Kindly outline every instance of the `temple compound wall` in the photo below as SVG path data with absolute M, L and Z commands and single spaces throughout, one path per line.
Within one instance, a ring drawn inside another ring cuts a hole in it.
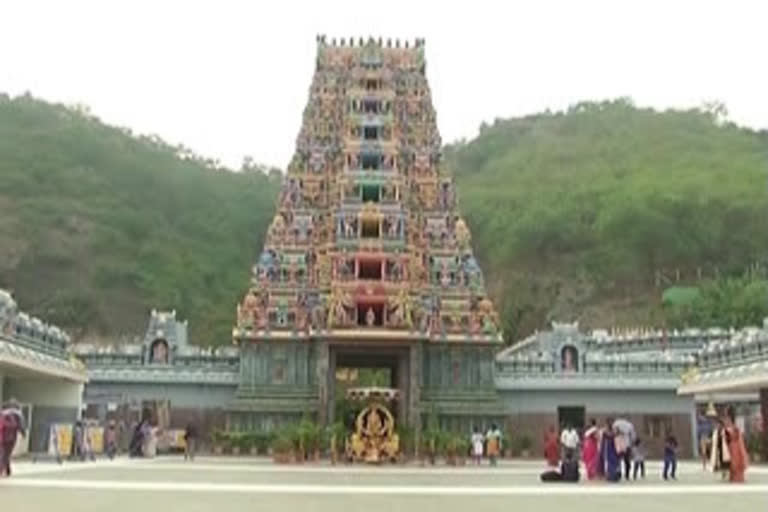
M 110 346 L 86 344 L 76 344 L 72 351 L 88 366 L 89 380 L 83 396 L 86 417 L 102 421 L 117 420 L 129 425 L 146 416 L 162 427 L 184 428 L 189 422 L 194 422 L 206 436 L 216 429 L 227 428 L 225 409 L 232 401 L 239 382 L 240 358 L 238 347 L 211 349 L 190 345 L 187 338 L 187 322 L 177 321 L 175 311 L 165 312 L 152 311 L 145 334 L 140 342 Z
M 719 329 L 704 331 L 693 329 L 684 331 L 638 330 L 581 332 L 577 324 L 553 323 L 551 330 L 537 333 L 502 351 L 496 357 L 496 386 L 503 404 L 509 430 L 531 438 L 537 451 L 542 448 L 543 432 L 551 426 L 560 429 L 566 423 L 581 428 L 594 419 L 599 423 L 609 418 L 625 418 L 631 421 L 652 456 L 662 456 L 665 437 L 672 432 L 677 438 L 685 455 L 694 455 L 696 448 L 696 397 L 677 395 L 681 376 L 695 366 L 700 351 L 712 341 L 727 339 L 732 333 Z

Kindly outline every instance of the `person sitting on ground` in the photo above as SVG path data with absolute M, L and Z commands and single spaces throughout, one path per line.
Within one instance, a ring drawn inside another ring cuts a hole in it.
M 568 452 L 561 464 L 559 470 L 550 470 L 542 473 L 540 477 L 542 482 L 562 482 L 575 483 L 580 480 L 580 473 L 579 462 L 574 456 L 572 452 Z

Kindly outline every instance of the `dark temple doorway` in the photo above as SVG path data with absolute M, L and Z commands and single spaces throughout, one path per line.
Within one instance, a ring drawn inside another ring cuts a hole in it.
M 359 345 L 351 346 L 330 346 L 329 393 L 328 416 L 331 422 L 342 421 L 350 427 L 362 403 L 355 405 L 346 400 L 346 390 L 350 388 L 365 387 L 383 387 L 400 389 L 401 398 L 396 404 L 389 404 L 397 423 L 407 421 L 407 412 L 409 351 L 408 347 L 395 347 Z
M 560 430 L 566 427 L 570 427 L 574 428 L 580 432 L 583 431 L 585 424 L 585 407 L 581 406 L 560 406 L 557 411 L 558 415 L 558 421 Z

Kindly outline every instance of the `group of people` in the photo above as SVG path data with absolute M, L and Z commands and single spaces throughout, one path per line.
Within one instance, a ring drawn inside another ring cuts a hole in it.
M 475 427 L 470 438 L 472 457 L 476 465 L 480 465 L 485 454 L 488 457 L 492 466 L 495 466 L 501 453 L 501 448 L 502 434 L 496 424 L 492 424 L 489 430 L 484 435 L 481 431 L 479 427 Z
M 26 435 L 26 429 L 25 420 L 17 400 L 11 399 L 7 405 L 0 412 L 0 476 L 11 476 L 11 459 L 18 437 Z
M 632 423 L 624 419 L 608 418 L 602 427 L 598 427 L 596 420 L 592 419 L 582 437 L 572 425 L 565 426 L 559 436 L 552 426 L 544 439 L 544 456 L 550 468 L 540 476 L 543 481 L 565 481 L 576 482 L 580 480 L 579 450 L 588 480 L 605 480 L 611 482 L 641 478 L 645 478 L 645 468 L 646 450 Z M 676 438 L 671 434 L 665 439 L 663 479 L 676 479 L 678 445 Z
M 544 453 L 549 469 L 541 475 L 542 481 L 568 481 L 575 482 L 580 479 L 579 450 L 588 480 L 603 480 L 611 482 L 641 478 L 645 478 L 645 461 L 647 454 L 643 441 L 637 436 L 634 426 L 628 420 L 608 418 L 603 426 L 599 427 L 593 418 L 581 437 L 573 426 L 566 426 L 559 435 L 552 426 L 545 437 Z M 743 434 L 736 424 L 734 409 L 730 406 L 721 416 L 706 418 L 699 425 L 699 445 L 704 468 L 710 465 L 713 471 L 721 473 L 723 479 L 732 482 L 744 482 L 748 458 Z M 662 478 L 667 481 L 676 479 L 679 446 L 675 435 L 669 432 L 665 439 Z

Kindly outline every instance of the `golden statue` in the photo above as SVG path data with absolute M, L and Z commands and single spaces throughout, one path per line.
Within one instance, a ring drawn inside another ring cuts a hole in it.
M 395 422 L 392 413 L 379 401 L 387 398 L 392 399 L 398 395 L 396 390 L 373 388 L 362 388 L 348 391 L 348 395 L 352 392 L 358 397 L 370 400 L 370 404 L 358 414 L 355 424 L 355 431 L 347 441 L 346 451 L 348 459 L 373 463 L 377 463 L 387 460 L 394 461 L 399 453 L 399 438 L 394 430 Z

